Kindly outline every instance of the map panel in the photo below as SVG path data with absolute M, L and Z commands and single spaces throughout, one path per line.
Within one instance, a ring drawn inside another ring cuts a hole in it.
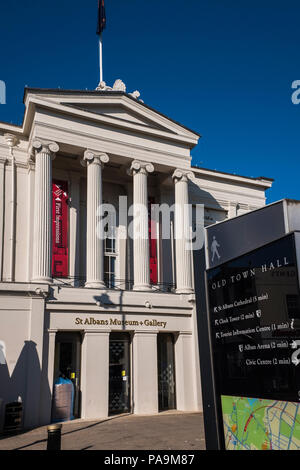
M 221 395 L 225 442 L 226 450 L 300 450 L 300 404 L 291 402 L 243 397 L 227 396 Z
M 300 445 L 299 427 L 300 419 L 300 298 L 298 268 L 295 246 L 295 234 L 289 234 L 276 241 L 207 271 L 207 285 L 214 377 L 222 447 L 233 450 L 248 449 L 298 449 Z M 221 252 L 222 246 L 216 238 L 217 249 Z

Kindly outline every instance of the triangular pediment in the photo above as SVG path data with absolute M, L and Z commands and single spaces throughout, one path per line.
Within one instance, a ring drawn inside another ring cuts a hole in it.
M 86 91 L 34 89 L 29 89 L 25 95 L 28 106 L 30 103 L 40 106 L 44 105 L 61 112 L 70 113 L 74 115 L 80 115 L 82 119 L 86 118 L 90 120 L 98 121 L 113 126 L 144 133 L 155 134 L 185 142 L 191 142 L 193 147 L 197 142 L 199 138 L 199 134 L 189 129 L 152 108 L 146 105 L 141 101 L 124 92 L 108 92 Z
M 81 110 L 99 115 L 106 116 L 114 119 L 118 122 L 131 123 L 137 124 L 143 126 L 147 128 L 151 128 L 163 130 L 167 130 L 164 126 L 144 117 L 139 114 L 129 110 L 119 104 L 78 104 L 72 104 L 71 106 Z M 70 106 L 70 104 L 66 104 Z

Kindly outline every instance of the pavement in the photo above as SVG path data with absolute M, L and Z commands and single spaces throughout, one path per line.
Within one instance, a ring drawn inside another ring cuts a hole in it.
M 128 414 L 115 416 L 100 420 L 76 420 L 63 423 L 62 432 L 62 450 L 205 450 L 204 427 L 202 413 L 191 413 L 175 411 L 169 411 L 149 416 L 145 416 Z M 47 444 L 47 425 L 10 437 L 0 437 L 0 450 L 46 450 Z

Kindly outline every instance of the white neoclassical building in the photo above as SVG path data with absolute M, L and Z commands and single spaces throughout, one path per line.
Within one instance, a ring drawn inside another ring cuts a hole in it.
M 147 414 L 169 409 L 192 411 L 202 408 L 197 329 L 197 308 L 194 292 L 194 272 L 197 253 L 186 250 L 184 242 L 174 234 L 179 228 L 186 230 L 187 218 L 180 216 L 180 209 L 187 203 L 204 205 L 204 217 L 206 226 L 265 205 L 265 191 L 273 184 L 269 178 L 247 178 L 192 166 L 191 151 L 198 143 L 199 135 L 143 103 L 137 93 L 129 94 L 118 80 L 113 88 L 103 87 L 95 91 L 81 91 L 26 88 L 24 96 L 25 112 L 22 127 L 0 122 L 0 430 L 3 425 L 5 405 L 18 400 L 23 402 L 25 428 L 48 423 L 53 419 L 53 386 L 60 375 L 71 380 L 74 388 L 73 413 L 74 417 L 97 418 L 124 412 Z M 163 217 L 152 218 L 153 204 L 175 205 L 175 213 L 167 221 L 171 237 L 161 237 Z M 98 236 L 100 204 L 114 206 L 116 215 L 105 228 L 111 235 L 104 240 Z M 138 215 L 131 205 L 150 208 Z M 130 227 L 140 236 L 129 237 Z

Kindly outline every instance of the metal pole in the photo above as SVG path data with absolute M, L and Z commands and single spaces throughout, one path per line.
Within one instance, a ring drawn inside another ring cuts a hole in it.
M 99 58 L 100 74 L 100 84 L 103 80 L 103 70 L 102 53 L 102 34 L 100 34 L 99 37 Z
M 53 424 L 47 427 L 48 435 L 47 446 L 47 450 L 61 450 L 61 434 L 62 424 Z

